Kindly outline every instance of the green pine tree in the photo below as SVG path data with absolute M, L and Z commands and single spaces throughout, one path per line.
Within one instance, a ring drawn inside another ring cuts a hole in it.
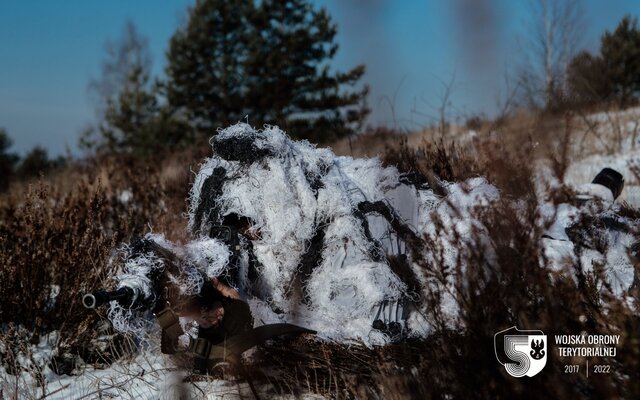
M 246 115 L 253 126 L 260 126 L 266 123 L 280 126 L 296 137 L 320 141 L 325 141 L 350 134 L 357 130 L 368 113 L 365 101 L 368 90 L 367 86 L 357 87 L 364 73 L 364 66 L 359 66 L 345 73 L 332 71 L 330 62 L 339 48 L 335 43 L 336 27 L 325 10 L 316 10 L 306 0 L 265 0 L 258 3 L 248 0 L 199 0 L 191 11 L 188 26 L 178 31 L 172 39 L 169 54 L 167 92 L 169 101 L 172 106 L 187 113 L 196 127 L 210 135 L 212 129 L 242 120 Z
M 147 40 L 139 35 L 132 24 L 128 23 L 125 28 L 123 37 L 117 43 L 107 43 L 107 56 L 103 64 L 101 79 L 92 82 L 90 88 L 98 96 L 100 120 L 97 125 L 89 128 L 81 139 L 81 146 L 86 148 L 142 155 L 152 154 L 159 150 L 178 146 L 190 140 L 188 128 L 166 107 L 160 103 L 160 86 L 151 79 L 151 58 L 149 54 Z
M 189 22 L 186 27 L 177 31 L 171 39 L 167 56 L 168 60 L 166 89 L 168 101 L 174 109 L 184 112 L 194 127 L 209 134 L 212 129 L 242 120 L 246 114 L 244 99 L 246 92 L 246 76 L 243 65 L 247 57 L 251 28 L 248 19 L 253 12 L 253 0 L 198 0 L 189 13 Z
M 249 87 L 247 99 L 253 112 L 249 117 L 260 124 L 265 123 L 280 125 L 294 136 L 315 141 L 327 141 L 354 133 L 360 126 L 368 113 L 365 101 L 368 90 L 367 86 L 353 90 L 346 89 L 358 84 L 365 71 L 364 66 L 360 65 L 345 73 L 332 71 L 329 61 L 335 56 L 339 46 L 335 43 L 336 27 L 325 9 L 315 10 L 307 0 L 263 0 L 253 18 L 255 34 L 247 64 L 247 71 Z
M 601 45 L 601 55 L 605 65 L 606 72 L 613 90 L 614 94 L 619 100 L 622 105 L 628 105 L 640 92 L 640 32 L 637 18 L 627 15 L 621 21 L 614 32 L 605 32 L 602 38 Z

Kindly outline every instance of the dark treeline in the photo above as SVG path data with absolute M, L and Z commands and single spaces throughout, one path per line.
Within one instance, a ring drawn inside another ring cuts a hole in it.
M 9 151 L 13 142 L 6 130 L 0 127 L 0 194 L 8 189 L 10 182 L 16 179 L 24 180 L 36 177 L 51 170 L 66 165 L 66 158 L 62 156 L 53 159 L 49 158 L 47 150 L 40 146 L 35 146 L 22 158 L 17 154 Z

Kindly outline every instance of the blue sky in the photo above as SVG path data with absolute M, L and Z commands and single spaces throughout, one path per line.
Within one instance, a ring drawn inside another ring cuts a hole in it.
M 442 81 L 448 82 L 455 70 L 455 81 L 452 99 L 457 114 L 492 113 L 500 96 L 504 96 L 503 86 L 505 70 L 513 66 L 522 47 L 517 38 L 522 36 L 528 9 L 528 0 L 455 0 L 447 1 L 405 0 L 315 0 L 315 5 L 327 7 L 339 27 L 338 42 L 341 47 L 335 61 L 336 68 L 343 70 L 363 62 L 368 68 L 366 79 L 372 87 L 369 103 L 373 110 L 370 123 L 397 124 L 407 128 L 414 128 L 428 124 L 436 113 L 433 108 L 442 96 Z M 17 0 L 0 2 L 0 127 L 5 127 L 14 141 L 13 151 L 23 154 L 35 145 L 42 145 L 53 155 L 78 152 L 76 145 L 80 131 L 94 120 L 94 106 L 87 93 L 87 83 L 93 77 L 98 77 L 106 40 L 119 37 L 126 21 L 131 19 L 140 33 L 148 37 L 156 72 L 162 71 L 167 43 L 174 30 L 186 20 L 186 9 L 194 0 L 114 0 L 110 1 L 86 0 Z M 593 50 L 597 48 L 600 34 L 607 29 L 612 30 L 625 13 L 640 14 L 640 2 L 629 0 L 584 0 L 585 25 L 582 46 Z M 482 34 L 491 46 L 480 51 L 482 58 L 472 56 L 478 48 L 478 32 L 469 31 L 466 4 L 483 1 L 490 13 L 490 22 Z M 388 100 L 395 96 L 394 114 Z

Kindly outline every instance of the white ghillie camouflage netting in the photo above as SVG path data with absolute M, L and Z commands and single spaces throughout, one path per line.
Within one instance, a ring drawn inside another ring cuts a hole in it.
M 180 294 L 187 295 L 197 295 L 200 291 L 204 282 L 202 271 L 207 276 L 217 276 L 222 274 L 228 263 L 230 254 L 226 245 L 218 240 L 205 238 L 192 241 L 185 246 L 176 246 L 165 239 L 162 235 L 154 234 L 148 234 L 144 239 L 152 242 L 174 254 L 180 262 L 180 275 L 167 274 L 169 278 L 180 290 Z M 122 273 L 117 274 L 118 288 L 128 287 L 134 289 L 133 293 L 141 299 L 134 298 L 132 303 L 143 299 L 155 299 L 154 285 L 152 281 L 153 271 L 164 270 L 163 260 L 156 253 L 146 250 L 140 251 L 129 246 L 125 246 L 122 250 L 125 260 Z M 124 332 L 130 332 L 143 339 L 151 324 L 145 319 L 140 317 L 139 312 L 121 306 L 118 302 L 111 302 L 108 315 L 115 329 Z
M 640 226 L 640 221 L 622 216 L 620 204 L 615 203 L 610 191 L 602 186 L 594 184 L 583 184 L 577 188 L 581 198 L 589 199 L 579 207 L 571 204 L 563 204 L 556 206 L 545 204 L 540 207 L 541 217 L 553 218 L 553 223 L 549 229 L 543 244 L 549 267 L 560 271 L 566 264 L 581 265 L 584 269 L 583 273 L 588 274 L 598 267 L 602 267 L 607 282 L 598 282 L 600 290 L 606 283 L 614 295 L 620 297 L 625 295 L 633 285 L 638 285 L 634 264 L 630 257 L 630 253 L 637 252 L 633 247 L 637 242 L 637 230 Z M 577 243 L 580 247 L 580 251 L 576 252 Z
M 279 322 L 289 322 L 316 330 L 319 337 L 339 341 L 359 340 L 368 345 L 388 343 L 393 335 L 371 327 L 376 318 L 384 322 L 401 321 L 404 335 L 425 336 L 431 331 L 420 306 L 407 307 L 415 297 L 437 284 L 427 280 L 407 247 L 407 236 L 428 236 L 442 249 L 445 263 L 453 268 L 472 229 L 483 231 L 473 213 L 479 207 L 489 207 L 501 194 L 481 177 L 460 183 L 442 183 L 448 194 L 442 199 L 426 187 L 406 182 L 396 168 L 382 166 L 378 159 L 356 159 L 336 156 L 328 149 L 318 148 L 305 141 L 293 141 L 275 126 L 257 130 L 241 123 L 220 131 L 213 141 L 214 155 L 202 164 L 190 193 L 189 228 L 195 240 L 183 247 L 173 245 L 157 234 L 146 237 L 179 257 L 184 272 L 174 278 L 185 294 L 197 293 L 202 284 L 202 277 L 225 277 L 249 304 L 257 325 Z M 129 259 L 123 273 L 117 277 L 120 287 L 129 286 L 148 296 L 153 286 L 147 277 L 158 261 L 153 254 L 143 254 Z M 213 231 L 231 220 L 249 223 L 248 232 L 234 243 L 210 238 Z M 109 315 L 117 329 L 141 332 L 145 327 L 113 301 Z M 421 287 L 414 289 L 391 268 L 389 256 L 402 260 Z M 450 290 L 443 290 L 443 314 L 455 320 L 458 307 Z M 628 257 L 615 261 L 627 274 L 631 265 Z M 435 232 L 434 217 L 448 226 L 447 232 Z M 428 263 L 437 261 L 424 249 L 419 249 L 420 257 Z M 491 243 L 487 238 L 486 246 L 490 261 Z M 624 278 L 627 290 L 632 283 Z
M 321 337 L 336 339 L 359 339 L 369 343 L 380 343 L 387 339 L 380 332 L 372 330 L 372 321 L 382 301 L 394 302 L 408 297 L 406 285 L 391 270 L 387 262 L 376 255 L 382 252 L 401 254 L 406 249 L 382 217 L 366 217 L 373 240 L 367 237 L 362 221 L 356 214 L 360 203 L 381 201 L 398 203 L 394 210 L 415 229 L 422 216 L 432 208 L 435 201 L 431 192 L 420 195 L 414 186 L 402 184 L 396 168 L 383 168 L 378 159 L 353 159 L 349 157 L 336 157 L 329 149 L 319 149 L 304 141 L 292 141 L 278 128 L 272 126 L 258 132 L 245 124 L 238 124 L 220 132 L 215 139 L 213 156 L 202 165 L 192 189 L 189 227 L 194 234 L 203 237 L 208 235 L 210 223 L 221 223 L 226 215 L 246 216 L 251 222 L 251 230 L 260 233 L 260 239 L 251 241 L 252 255 L 248 254 L 247 243 L 243 243 L 236 283 L 241 293 L 252 295 L 249 300 L 254 316 L 259 323 L 292 322 L 317 330 Z M 313 244 L 319 242 L 304 283 L 305 291 L 301 296 L 296 296 L 293 288 L 295 279 L 305 267 L 301 265 Z M 228 154 L 231 150 L 225 149 L 225 159 L 219 156 L 219 147 L 250 146 L 253 154 L 267 155 L 255 160 L 245 160 L 242 154 Z M 205 182 L 223 169 L 222 186 L 217 193 Z M 255 279 L 250 279 L 249 257 L 255 257 L 258 266 Z M 213 198 L 215 202 L 202 209 L 202 203 Z M 322 240 L 316 237 L 320 231 Z

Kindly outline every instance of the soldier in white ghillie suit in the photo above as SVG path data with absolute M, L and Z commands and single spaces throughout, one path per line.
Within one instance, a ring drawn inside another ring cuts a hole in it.
M 117 276 L 118 290 L 110 298 L 100 291 L 88 296 L 86 305 L 91 307 L 111 301 L 109 315 L 115 328 L 143 336 L 148 326 L 137 310 L 152 309 L 165 333 L 171 333 L 170 341 L 163 341 L 163 350 L 173 351 L 178 336 L 202 337 L 201 333 L 213 326 L 227 326 L 235 316 L 224 306 L 237 301 L 247 305 L 256 327 L 284 323 L 300 325 L 315 330 L 321 338 L 333 340 L 357 340 L 369 344 L 383 344 L 413 335 L 425 335 L 430 328 L 421 316 L 419 300 L 426 284 L 412 257 L 420 254 L 420 232 L 429 226 L 427 217 L 439 200 L 424 182 L 408 179 L 392 167 L 383 167 L 378 159 L 357 159 L 335 156 L 329 149 L 319 149 L 305 141 L 293 141 L 275 126 L 258 131 L 245 124 L 238 124 L 219 132 L 213 139 L 214 155 L 202 164 L 191 191 L 189 221 L 192 240 L 183 246 L 170 243 L 161 235 L 151 234 L 125 248 L 125 266 Z
M 581 265 L 585 269 L 580 273 L 590 273 L 596 265 L 602 265 L 606 280 L 613 293 L 618 296 L 628 293 L 638 286 L 638 277 L 634 267 L 632 257 L 638 257 L 637 220 L 625 215 L 624 206 L 616 202 L 624 188 L 624 178 L 620 173 L 610 168 L 604 168 L 591 183 L 583 184 L 575 188 L 577 194 L 571 201 L 555 206 L 541 207 L 541 215 L 553 221 L 545 235 L 545 254 L 552 266 L 561 269 L 569 259 L 576 265 Z
M 398 338 L 407 333 L 405 323 L 410 313 L 409 298 L 419 290 L 418 274 L 412 265 L 408 244 L 417 242 L 417 229 L 421 216 L 434 196 L 424 185 L 404 182 L 396 169 L 382 167 L 378 159 L 355 159 L 335 156 L 330 150 L 316 148 L 305 141 L 293 141 L 275 126 L 256 131 L 244 123 L 223 130 L 213 139 L 214 155 L 202 165 L 191 192 L 190 229 L 199 240 L 222 240 L 230 245 L 229 263 L 220 269 L 210 271 L 249 299 L 254 315 L 262 322 L 296 321 L 317 330 L 322 337 L 349 337 L 379 343 Z

